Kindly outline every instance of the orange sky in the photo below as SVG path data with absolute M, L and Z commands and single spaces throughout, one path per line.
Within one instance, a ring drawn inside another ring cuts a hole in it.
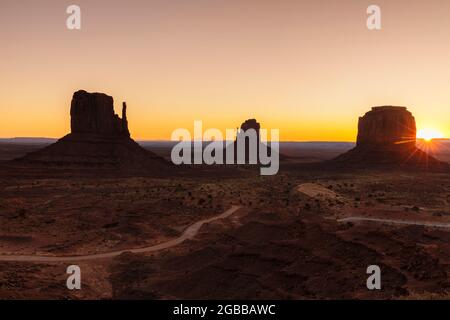
M 184 127 L 193 130 L 193 120 L 203 120 L 205 127 L 234 128 L 247 118 L 257 118 L 264 128 L 278 128 L 282 140 L 320 140 L 355 141 L 357 119 L 373 106 L 387 104 L 407 106 L 417 119 L 418 128 L 433 128 L 450 138 L 450 1 L 398 0 L 393 1 L 335 0 L 167 0 L 123 1 L 1 0 L 0 5 L 0 137 L 27 136 L 60 137 L 69 131 L 69 110 L 72 93 L 79 89 L 102 92 L 115 96 L 117 113 L 122 100 L 127 100 L 131 133 L 136 139 L 169 139 L 173 129 Z M 366 7 L 377 3 L 382 9 L 382 31 L 369 31 L 366 27 Z M 66 6 L 76 4 L 82 8 L 82 31 L 66 30 Z

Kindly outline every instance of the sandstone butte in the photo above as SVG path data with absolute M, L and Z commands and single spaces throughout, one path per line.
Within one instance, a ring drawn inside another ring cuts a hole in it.
M 130 137 L 126 112 L 127 108 L 125 101 L 122 107 L 122 119 L 114 111 L 114 102 L 112 97 L 102 93 L 91 93 L 81 90 L 73 94 L 70 111 L 71 119 L 71 132 L 56 142 L 40 150 L 35 151 L 15 161 L 19 163 L 37 165 L 71 167 L 101 167 L 150 169 L 155 170 L 163 170 L 169 165 L 166 161 L 155 154 L 143 148 Z
M 259 156 L 260 142 L 260 132 L 261 126 L 259 122 L 255 119 L 246 119 L 241 125 L 239 130 L 237 130 L 238 134 L 240 132 L 244 134 L 247 130 L 253 129 L 256 133 L 257 142 L 257 146 L 256 150 L 258 155 L 257 164 L 260 164 Z M 224 161 L 225 163 L 226 153 L 229 152 L 233 152 L 234 156 L 234 161 L 237 162 L 237 140 L 235 140 L 234 143 L 227 146 L 224 151 Z M 249 143 L 251 141 L 247 138 L 245 140 L 245 161 L 248 165 L 250 157 L 249 155 L 250 145 Z M 267 155 L 270 156 L 272 155 L 272 152 L 277 152 L 270 148 L 270 142 L 267 151 Z M 284 155 L 279 153 L 278 155 L 280 160 L 284 160 L 288 158 Z
M 416 124 L 415 119 L 406 107 L 392 106 L 381 106 L 379 107 L 374 107 L 363 116 L 359 118 L 358 127 L 357 143 L 355 148 L 337 157 L 333 161 L 342 165 L 358 166 L 363 167 L 377 165 L 395 165 L 405 167 L 420 167 L 435 168 L 448 166 L 446 164 L 439 161 L 416 147 Z

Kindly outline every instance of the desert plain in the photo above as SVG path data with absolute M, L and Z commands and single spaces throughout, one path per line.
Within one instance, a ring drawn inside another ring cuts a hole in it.
M 0 295 L 1 299 L 395 299 L 448 298 L 450 262 L 450 174 L 446 171 L 371 168 L 337 168 L 326 162 L 310 162 L 309 157 L 333 158 L 328 145 L 323 151 L 315 149 L 294 150 L 291 143 L 280 150 L 290 157 L 283 162 L 276 176 L 261 176 L 256 168 L 245 166 L 193 166 L 162 176 L 122 172 L 106 169 L 85 169 L 12 167 L 5 158 L 0 168 L 0 261 Z M 38 144 L 1 143 L 4 157 L 15 158 L 43 146 Z M 66 286 L 66 268 L 74 264 L 80 266 L 82 273 L 82 290 L 68 290 Z M 382 290 L 368 290 L 366 286 L 368 265 L 379 265 L 382 272 Z M 178 239 L 194 223 L 208 219 L 190 237 L 163 248 L 133 253 L 134 249 L 150 248 Z M 59 261 L 18 261 L 17 256 L 59 257 Z M 170 153 L 170 146 L 159 145 L 155 152 L 164 158 Z M 216 218 L 231 208 L 235 208 L 227 217 Z

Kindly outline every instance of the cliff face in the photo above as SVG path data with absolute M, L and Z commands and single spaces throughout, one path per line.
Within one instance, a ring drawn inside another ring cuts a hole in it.
M 250 129 L 254 129 L 259 137 L 260 125 L 256 120 L 257 119 L 249 119 L 242 123 L 240 129 L 245 132 L 246 131 Z
M 123 104 L 122 119 L 114 113 L 113 101 L 112 97 L 102 93 L 91 93 L 81 90 L 74 93 L 72 100 L 70 113 L 71 117 L 71 132 L 74 133 L 106 135 L 107 136 L 123 136 L 128 137 L 130 136 L 126 115 L 126 103 Z
M 357 146 L 383 150 L 410 149 L 414 149 L 416 142 L 416 127 L 415 120 L 411 113 L 404 107 L 383 106 L 373 108 L 362 117 L 359 118 L 357 144 Z
M 255 149 L 256 153 L 256 157 L 255 161 L 259 164 L 259 154 L 260 144 L 259 146 L 260 138 L 260 124 L 254 119 L 248 119 L 241 124 L 240 129 L 237 133 L 237 136 L 243 135 L 245 135 L 247 131 L 253 129 L 256 134 L 256 144 Z M 245 154 L 244 157 L 246 163 L 249 163 L 250 159 L 250 152 L 251 148 L 250 143 L 250 138 L 245 138 L 245 142 L 243 145 Z M 235 152 L 234 156 L 237 161 L 237 155 L 239 151 L 237 139 L 239 138 L 237 137 L 234 145 Z
M 390 165 L 410 167 L 444 167 L 446 164 L 437 160 L 416 147 L 416 124 L 413 116 L 405 107 L 385 106 L 373 108 L 362 117 L 359 118 L 358 129 L 357 144 L 355 148 L 337 157 L 333 162 L 343 166 L 360 167 L 364 168 L 376 165 Z
M 247 119 L 242 123 L 240 127 L 237 131 L 237 135 L 245 135 L 246 131 L 251 129 L 255 130 L 256 134 L 256 138 L 257 144 L 256 146 L 257 158 L 256 160 L 257 164 L 260 164 L 260 160 L 259 156 L 261 139 L 260 134 L 261 124 L 255 119 Z M 237 161 L 238 145 L 237 140 L 237 136 L 235 142 L 228 145 L 224 150 L 224 162 L 227 153 L 233 153 L 235 162 Z M 245 156 L 244 158 L 247 165 L 250 159 L 250 153 L 249 155 L 250 146 L 250 139 L 246 137 L 244 145 Z M 271 148 L 269 143 L 267 147 L 267 155 L 270 156 L 276 152 Z M 285 155 L 278 153 L 279 159 L 283 160 L 287 159 Z
M 71 103 L 70 113 L 71 117 L 71 133 L 61 138 L 55 143 L 35 152 L 29 154 L 22 158 L 17 160 L 25 164 L 49 166 L 74 167 L 108 167 L 134 169 L 146 169 L 161 173 L 166 169 L 167 165 L 166 161 L 137 144 L 130 136 L 126 114 L 127 105 L 123 102 L 122 119 L 114 113 L 112 97 L 102 93 L 91 93 L 81 90 L 74 93 Z

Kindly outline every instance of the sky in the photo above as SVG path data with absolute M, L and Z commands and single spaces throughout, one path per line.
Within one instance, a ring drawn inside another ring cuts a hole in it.
M 418 129 L 439 131 L 445 138 L 450 136 L 450 0 L 333 0 L 130 0 L 126 1 L 102 0 L 0 0 L 0 137 L 61 137 L 70 131 L 70 102 L 73 92 L 82 89 L 93 92 L 103 92 L 114 97 L 116 112 L 120 114 L 121 101 L 127 101 L 131 135 L 137 139 L 168 139 L 176 128 L 188 128 L 192 133 L 194 120 L 203 120 L 203 128 L 237 128 L 245 119 L 256 118 L 264 129 L 280 129 L 280 139 L 286 141 L 352 141 L 356 139 L 358 117 L 378 105 L 406 105 L 416 118 Z M 66 26 L 66 8 L 73 3 L 81 7 L 81 30 L 69 30 Z M 375 4 L 381 8 L 382 29 L 370 31 L 366 26 L 367 6 Z

